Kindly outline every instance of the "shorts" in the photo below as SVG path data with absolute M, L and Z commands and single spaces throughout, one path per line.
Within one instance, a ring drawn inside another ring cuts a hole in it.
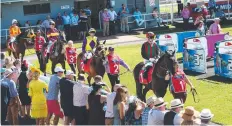
M 61 105 L 62 108 L 65 116 L 70 117 L 72 118 L 73 116 L 73 105 Z
M 54 115 L 61 117 L 59 118 L 63 118 L 63 112 L 62 112 L 59 104 L 57 100 L 47 100 L 47 106 L 49 115 L 50 114 L 56 114 Z

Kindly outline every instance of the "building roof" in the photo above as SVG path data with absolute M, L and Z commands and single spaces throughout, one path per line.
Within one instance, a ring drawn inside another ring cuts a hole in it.
M 19 2 L 28 1 L 28 2 L 33 0 L 1 0 L 1 3 L 10 3 L 8 4 L 15 2 Z

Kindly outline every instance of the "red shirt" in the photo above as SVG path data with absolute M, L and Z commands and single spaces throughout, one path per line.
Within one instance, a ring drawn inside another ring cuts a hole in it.
M 42 48 L 45 42 L 46 42 L 44 37 L 43 36 L 39 36 L 38 38 L 38 35 L 35 39 L 35 42 L 34 47 L 36 51 L 41 51 Z
M 181 69 L 177 69 L 179 70 L 172 76 L 172 83 L 173 91 L 176 93 L 186 92 L 186 85 L 185 78 L 185 74 Z
M 112 55 L 114 56 L 110 55 L 107 55 L 108 65 L 109 69 L 109 73 L 112 74 L 118 74 L 119 73 L 120 59 L 117 55 Z
M 66 55 L 68 64 L 76 64 L 77 57 L 76 48 L 72 47 L 74 48 L 67 47 L 66 50 Z

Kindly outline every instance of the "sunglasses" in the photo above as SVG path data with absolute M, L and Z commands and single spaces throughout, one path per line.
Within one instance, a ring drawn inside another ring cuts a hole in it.
M 147 37 L 150 39 L 154 39 L 154 36 L 149 36 L 151 37 Z

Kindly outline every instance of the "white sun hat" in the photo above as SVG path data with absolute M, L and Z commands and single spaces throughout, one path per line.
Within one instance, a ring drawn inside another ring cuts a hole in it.
M 160 107 L 168 104 L 167 101 L 166 103 L 162 97 L 157 98 L 154 102 L 154 106 L 155 108 L 159 108 Z
M 211 113 L 210 109 L 203 109 L 200 114 L 200 119 L 210 119 L 215 115 Z
M 153 103 L 154 103 L 154 102 L 156 99 L 157 98 L 153 96 L 149 98 L 146 100 L 147 105 L 149 105 Z
M 67 70 L 66 75 L 69 75 L 76 76 L 76 75 L 73 71 L 69 70 Z
M 64 69 L 59 66 L 57 66 L 54 71 L 57 72 L 64 72 Z
M 174 108 L 182 107 L 183 105 L 180 99 L 175 99 L 173 100 L 172 100 L 170 104 L 171 104 L 171 109 Z

